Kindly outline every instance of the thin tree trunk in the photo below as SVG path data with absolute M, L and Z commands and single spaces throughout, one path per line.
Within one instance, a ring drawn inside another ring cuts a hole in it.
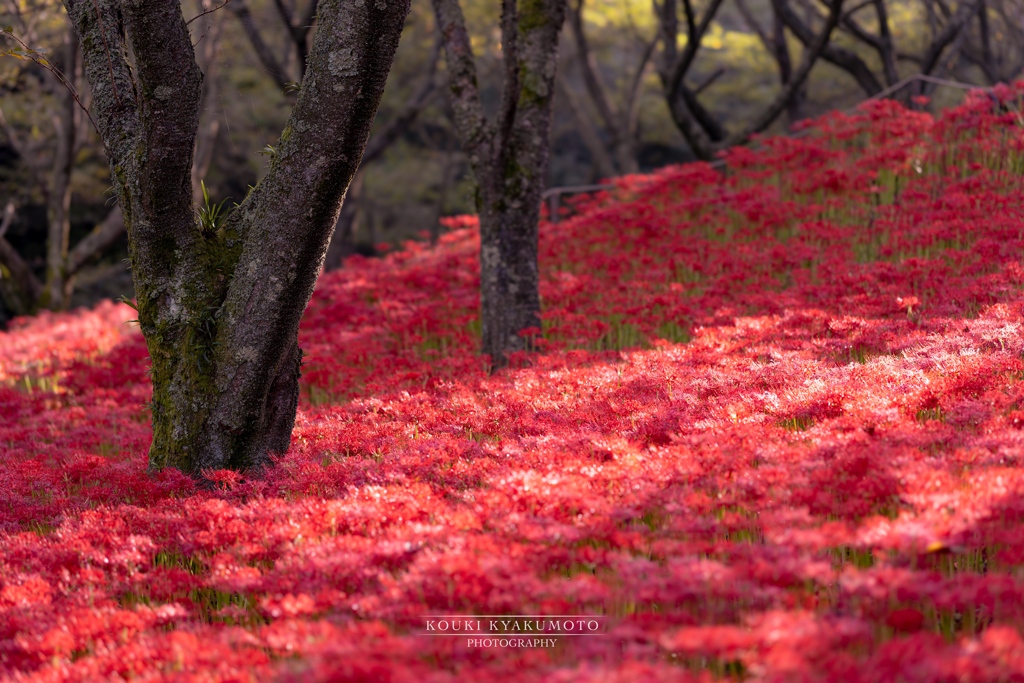
M 870 68 L 854 51 L 829 43 L 822 47 L 820 53 L 821 59 L 842 69 L 854 78 L 866 95 L 873 96 L 882 91 L 882 86 Z M 785 25 L 803 45 L 805 50 L 811 46 L 815 39 L 814 33 L 809 21 L 802 20 L 789 4 L 789 0 L 772 0 L 773 8 Z M 814 9 L 808 4 L 808 12 Z
M 271 77 L 281 90 L 287 90 L 290 79 L 286 69 L 263 39 L 247 4 L 245 0 L 234 0 L 227 6 L 236 16 L 264 69 Z
M 616 165 L 600 135 L 563 72 L 559 72 L 557 79 L 557 85 L 564 96 L 577 127 L 578 132 L 591 156 L 593 164 L 592 170 L 594 176 L 591 180 L 613 177 L 617 175 Z
M 38 299 L 42 289 L 42 285 L 35 276 L 30 267 L 4 236 L 14 219 L 16 211 L 13 202 L 7 202 L 0 225 L 0 293 L 8 307 L 17 315 L 27 315 L 35 312 Z
M 52 183 L 47 194 L 47 206 L 48 230 L 45 285 L 39 305 L 43 308 L 54 310 L 64 310 L 69 304 L 73 276 L 67 274 L 66 269 L 70 232 L 71 180 L 73 167 L 78 108 L 72 93 L 58 85 L 60 107 L 54 116 L 53 124 L 56 132 L 57 143 L 51 177 Z M 73 30 L 69 28 L 66 33 L 63 71 L 73 83 L 79 71 L 78 42 Z

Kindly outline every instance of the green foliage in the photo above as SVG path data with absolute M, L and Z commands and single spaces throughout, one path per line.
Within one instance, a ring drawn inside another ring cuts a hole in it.
M 215 204 L 211 200 L 205 182 L 201 181 L 201 186 L 203 201 L 203 205 L 198 208 L 198 218 L 201 231 L 205 237 L 211 237 L 217 233 L 223 226 L 226 213 L 222 211 L 227 199 Z

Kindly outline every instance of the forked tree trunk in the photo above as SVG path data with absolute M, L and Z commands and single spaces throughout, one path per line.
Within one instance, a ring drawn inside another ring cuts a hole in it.
M 104 141 L 127 227 L 139 322 L 151 356 L 153 439 L 149 455 L 151 470 L 172 466 L 197 476 L 210 469 L 258 470 L 270 462 L 270 453 L 286 451 L 295 417 L 301 356 L 297 343 L 298 322 L 313 291 L 346 189 L 360 161 L 409 8 L 408 1 L 373 2 L 320 1 L 318 27 L 298 98 L 265 178 L 220 226 L 202 225 L 194 212 L 190 179 L 202 80 L 179 0 L 63 0 L 81 40 L 86 71 L 94 96 L 93 112 Z M 135 58 L 131 69 L 126 55 L 128 43 Z
M 532 340 L 523 331 L 540 327 L 540 310 L 537 247 L 540 204 L 548 169 L 550 125 L 557 64 L 558 40 L 566 10 L 567 0 L 502 0 L 502 40 L 504 79 L 501 107 L 496 121 L 490 121 L 484 114 L 480 98 L 474 57 L 459 0 L 432 0 L 446 52 L 454 122 L 478 184 L 477 205 L 480 223 L 482 352 L 490 357 L 493 370 L 507 365 L 509 353 L 530 348 Z

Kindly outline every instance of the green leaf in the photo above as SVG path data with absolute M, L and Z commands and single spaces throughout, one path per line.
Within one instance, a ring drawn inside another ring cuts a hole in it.
M 127 305 L 137 312 L 138 312 L 138 306 L 131 300 L 124 295 L 122 295 L 116 300 L 119 302 Z M 127 321 L 130 322 L 139 322 L 137 321 Z

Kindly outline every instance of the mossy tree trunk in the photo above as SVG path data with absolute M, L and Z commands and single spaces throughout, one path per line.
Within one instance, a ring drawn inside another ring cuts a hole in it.
M 504 69 L 502 100 L 496 121 L 486 118 L 480 99 L 476 68 L 464 17 L 458 0 L 432 0 L 445 49 L 455 125 L 478 184 L 477 202 L 481 239 L 480 255 L 481 283 L 482 352 L 490 356 L 493 370 L 507 365 L 509 353 L 530 348 L 530 336 L 523 331 L 540 327 L 540 309 L 538 263 L 538 227 L 541 199 L 547 176 L 550 143 L 549 135 L 557 62 L 559 36 L 567 5 L 566 0 L 502 0 L 502 42 Z
M 347 188 L 360 160 L 409 8 L 408 2 L 356 3 L 345 0 L 324 0 L 319 4 L 318 27 L 301 89 L 267 176 L 223 222 L 204 220 L 192 203 L 191 174 L 203 76 L 196 62 L 180 0 L 63 0 L 82 44 L 85 71 L 93 92 L 93 114 L 105 144 L 128 233 L 139 320 L 151 356 L 153 440 L 149 455 L 151 470 L 172 466 L 196 476 L 213 469 L 258 470 L 270 462 L 269 454 L 287 449 L 295 416 L 301 355 L 297 342 L 299 320 L 312 292 Z M 129 45 L 135 61 L 131 67 L 127 55 Z

